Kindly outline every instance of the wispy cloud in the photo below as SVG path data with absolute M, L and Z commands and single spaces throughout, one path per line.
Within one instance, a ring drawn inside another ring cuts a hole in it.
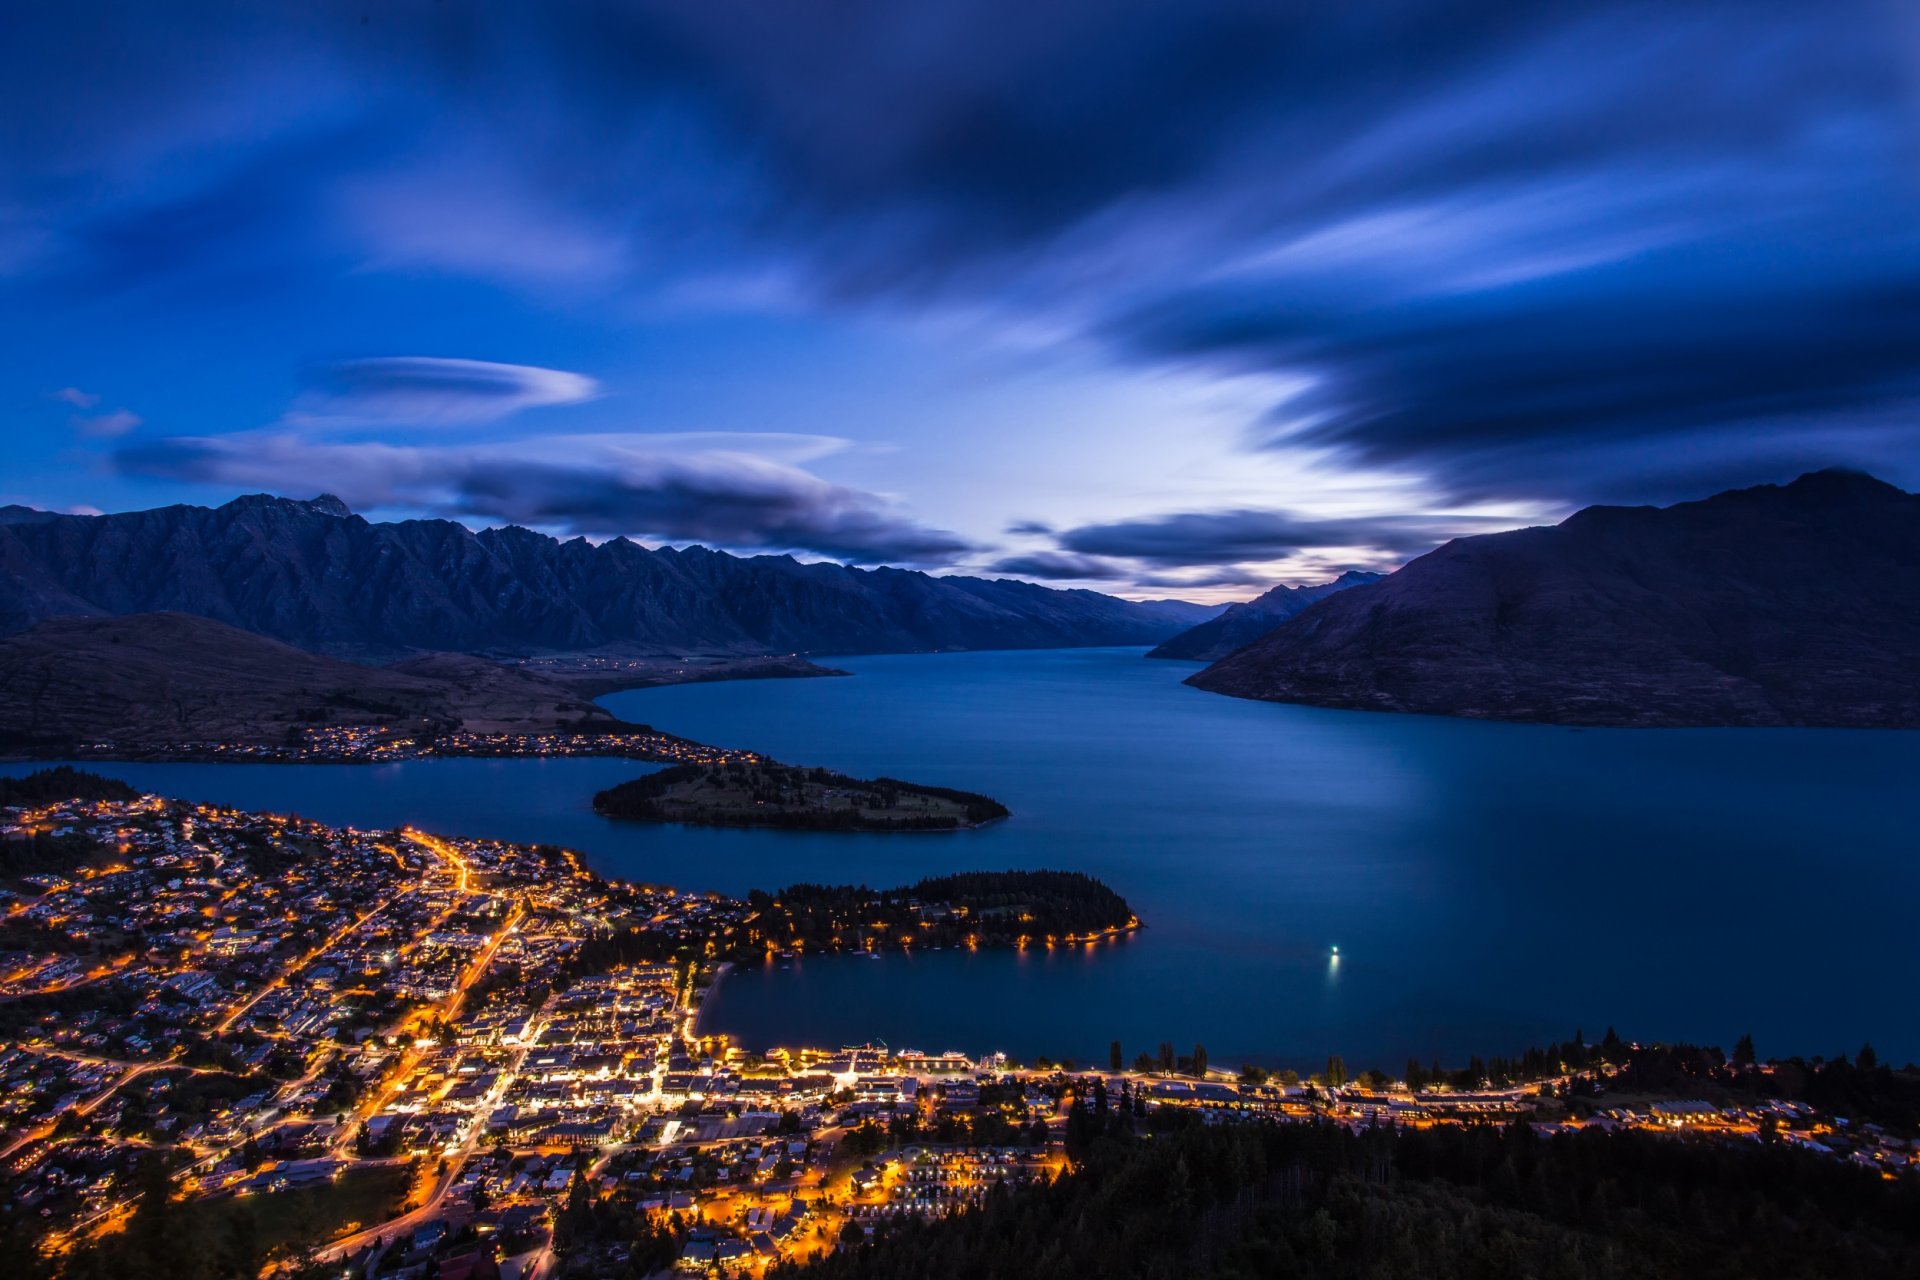
M 72 420 L 73 426 L 83 436 L 93 439 L 113 439 L 127 435 L 141 425 L 143 420 L 139 415 L 123 408 L 104 413 L 92 415 L 76 415 Z
M 1513 519 L 1473 516 L 1382 515 L 1369 517 L 1317 518 L 1280 510 L 1239 509 L 1169 514 L 1115 522 L 1083 525 L 1058 533 L 1059 544 L 1069 552 L 1098 557 L 1122 557 L 1160 568 L 1226 565 L 1279 560 L 1310 549 L 1347 548 L 1400 557 L 1422 552 L 1456 535 L 1513 527 Z
M 333 492 L 357 508 L 403 508 L 449 517 L 521 524 L 563 533 L 712 543 L 737 549 L 799 551 L 862 563 L 945 564 L 972 549 L 966 539 L 918 524 L 878 495 L 830 483 L 790 463 L 738 450 L 664 447 L 661 438 L 643 435 L 541 437 L 491 445 L 400 445 L 315 440 L 296 432 L 274 431 L 241 436 L 177 437 L 122 448 L 113 459 L 122 474 L 287 493 Z
M 540 367 L 466 359 L 412 356 L 367 358 L 333 364 L 316 371 L 296 411 L 301 417 L 335 422 L 419 426 L 457 426 L 490 423 L 527 409 L 582 403 L 599 394 L 596 380 L 578 373 Z
M 1042 550 L 1004 557 L 992 563 L 988 568 L 989 572 L 1028 578 L 1055 580 L 1118 581 L 1135 579 L 1140 575 L 1137 567 L 1101 557 L 1081 555 L 1068 552 Z

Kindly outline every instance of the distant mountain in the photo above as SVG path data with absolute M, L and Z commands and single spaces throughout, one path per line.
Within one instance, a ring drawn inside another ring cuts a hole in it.
M 279 743 L 296 728 L 336 725 L 460 728 L 481 732 L 539 732 L 556 729 L 612 727 L 616 719 L 561 683 L 467 655 L 424 655 L 392 668 L 371 668 L 309 653 L 224 624 L 182 614 L 148 614 L 116 618 L 63 618 L 43 622 L 22 634 L 0 640 L 0 748 L 21 751 L 103 739 L 142 745 L 194 740 Z
M 388 657 L 419 651 L 528 654 L 612 647 L 657 653 L 853 653 L 1155 644 L 1210 615 L 1209 608 L 1172 601 L 1134 603 L 1086 590 L 1054 590 L 1019 581 L 947 577 L 889 568 L 865 570 L 780 556 L 739 557 L 699 547 L 651 550 L 625 539 L 562 541 L 515 526 L 475 532 L 445 519 L 370 524 L 330 496 L 304 502 L 254 494 L 213 509 L 186 505 L 104 516 L 60 515 L 19 507 L 0 508 L 0 635 L 49 618 L 172 611 L 210 618 L 309 649 L 338 655 Z
M 1377 581 L 1385 575 L 1362 571 L 1348 571 L 1332 582 L 1298 587 L 1276 586 L 1255 599 L 1229 606 L 1215 618 L 1188 629 L 1149 652 L 1148 657 L 1213 662 L 1252 642 L 1320 600 L 1339 591 Z
M 1555 526 L 1458 539 L 1376 583 L 1333 595 L 1188 680 L 1201 688 L 1238 696 L 1340 707 L 1588 725 L 1774 725 L 1920 727 L 1920 497 L 1855 472 L 1822 471 L 1785 485 L 1745 489 L 1663 509 L 1593 507 Z

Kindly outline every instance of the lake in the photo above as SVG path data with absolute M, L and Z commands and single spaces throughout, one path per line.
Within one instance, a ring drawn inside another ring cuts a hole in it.
M 853 678 L 716 683 L 622 693 L 604 701 L 620 715 L 708 742 L 756 749 L 785 761 L 983 791 L 1010 806 L 1013 819 L 978 831 L 941 835 L 805 834 L 622 825 L 591 813 L 591 792 L 643 769 L 622 760 L 422 761 L 383 766 L 88 765 L 163 793 L 363 825 L 397 825 L 572 845 L 606 874 L 732 892 L 805 880 L 890 885 L 949 870 L 1051 867 L 1089 871 L 1125 895 L 1149 927 L 1128 941 L 1035 954 L 934 952 L 874 959 L 818 957 L 730 974 L 702 1024 L 753 1044 L 858 1042 L 1102 1060 L 1115 1037 L 1127 1053 L 1204 1043 L 1213 1061 L 1315 1066 L 1337 1051 L 1355 1068 L 1510 1052 L 1581 1030 L 1728 1044 L 1750 1030 L 1762 1054 L 1849 1054 L 1870 1038 L 1885 1058 L 1920 1058 L 1913 989 L 1920 967 L 1908 933 L 1920 882 L 1912 832 L 1920 733 L 1786 730 L 1584 731 L 1245 703 L 1182 686 L 1192 668 L 1124 649 L 835 658 Z

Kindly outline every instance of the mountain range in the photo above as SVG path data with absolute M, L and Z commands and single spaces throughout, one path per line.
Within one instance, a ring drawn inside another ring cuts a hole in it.
M 1214 618 L 1190 628 L 1148 652 L 1148 657 L 1213 662 L 1261 637 L 1285 621 L 1336 592 L 1378 581 L 1383 574 L 1353 570 L 1328 583 L 1295 587 L 1277 585 L 1253 600 L 1231 605 Z
M 645 653 L 857 653 L 1156 644 L 1213 615 L 1217 609 L 1180 601 L 1133 602 L 1087 590 L 1054 590 L 1026 582 L 800 562 L 788 556 L 741 557 L 700 547 L 651 549 L 622 538 L 596 544 L 580 538 L 564 541 L 516 526 L 474 531 L 449 520 L 366 521 L 330 495 L 307 501 L 252 494 L 213 508 L 184 505 L 110 515 L 72 515 L 0 506 L 0 634 L 18 632 L 49 618 L 172 612 L 208 618 L 315 652 L 375 661 L 436 650 L 506 656 L 599 650 Z
M 1858 472 L 1830 470 L 1664 508 L 1591 507 L 1557 525 L 1456 539 L 1377 582 L 1333 594 L 1189 679 L 1196 687 L 1237 696 L 1337 707 L 1588 725 L 1767 725 L 1920 727 L 1920 497 Z

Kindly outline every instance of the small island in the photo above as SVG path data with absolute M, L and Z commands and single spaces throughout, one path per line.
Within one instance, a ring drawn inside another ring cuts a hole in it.
M 808 831 L 924 832 L 969 829 L 1009 816 L 1007 808 L 988 797 L 952 789 L 908 783 L 889 778 L 861 780 L 821 768 L 802 768 L 756 758 L 673 766 L 597 793 L 593 808 L 604 816 L 630 820 L 717 826 L 762 827 Z

